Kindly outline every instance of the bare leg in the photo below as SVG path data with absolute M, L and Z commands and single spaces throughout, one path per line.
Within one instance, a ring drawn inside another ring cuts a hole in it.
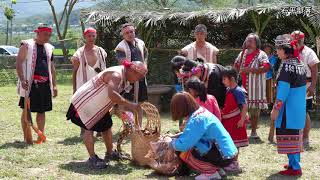
M 93 131 L 84 130 L 83 139 L 84 142 L 88 152 L 89 156 L 92 157 L 95 155 L 94 148 L 94 142 Z
M 108 155 L 112 153 L 113 152 L 113 148 L 112 135 L 112 130 L 111 128 L 107 130 L 103 132 L 102 131 L 102 136 L 107 150 L 106 154 L 108 154 Z
M 307 113 L 305 125 L 305 127 L 303 131 L 303 140 L 304 146 L 305 148 L 309 148 L 309 135 L 311 127 L 311 119 L 309 115 L 309 113 Z
M 275 121 L 271 120 L 271 122 L 270 126 L 268 139 L 270 143 L 273 143 L 274 141 L 274 137 L 275 125 Z
M 44 134 L 45 120 L 45 113 L 37 113 L 36 118 L 37 125 L 40 131 L 42 131 Z
M 25 122 L 24 112 L 22 111 L 21 119 L 21 123 L 24 136 L 24 140 L 27 144 L 31 144 L 33 143 L 32 136 L 31 128 L 28 123 Z
M 37 125 L 39 129 L 42 133 L 44 133 L 45 121 L 45 113 L 37 113 L 36 118 Z M 41 139 L 42 138 L 38 137 L 38 141 L 41 141 Z
M 260 116 L 260 110 L 258 109 L 254 109 L 252 114 L 250 118 L 251 118 L 251 122 L 252 134 L 257 134 L 258 120 Z
M 304 139 L 309 138 L 309 134 L 311 127 L 311 119 L 309 115 L 309 113 L 307 113 L 306 117 L 306 121 L 304 130 L 303 131 L 303 137 Z

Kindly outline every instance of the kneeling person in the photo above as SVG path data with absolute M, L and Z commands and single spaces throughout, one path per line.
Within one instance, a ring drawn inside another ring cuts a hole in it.
M 104 160 L 100 159 L 94 152 L 94 139 L 88 132 L 93 131 L 102 132 L 103 139 L 106 145 L 108 145 L 107 140 L 112 138 L 108 137 L 108 131 L 112 126 L 112 120 L 109 112 L 115 104 L 126 106 L 125 107 L 133 111 L 139 111 L 140 107 L 138 104 L 132 103 L 124 99 L 120 94 L 125 91 L 130 91 L 130 84 L 140 80 L 144 78 L 147 72 L 146 66 L 140 62 L 133 62 L 131 63 L 127 62 L 123 64 L 125 65 L 115 66 L 107 69 L 101 72 L 90 80 L 88 81 L 75 92 L 71 99 L 71 104 L 66 116 L 68 120 L 70 119 L 73 123 L 87 130 L 83 137 L 83 139 L 90 157 L 88 161 L 90 166 L 97 169 L 105 168 L 107 165 Z M 109 149 L 110 147 L 105 147 Z

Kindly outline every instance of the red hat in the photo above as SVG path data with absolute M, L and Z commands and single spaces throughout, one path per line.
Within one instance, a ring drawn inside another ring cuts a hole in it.
M 33 31 L 37 33 L 42 32 L 48 32 L 52 33 L 53 29 L 49 26 L 46 24 L 40 24 L 37 29 L 36 29 Z
M 85 36 L 90 33 L 98 33 L 95 31 L 97 30 L 91 27 L 90 28 L 86 28 L 84 31 L 83 35 Z

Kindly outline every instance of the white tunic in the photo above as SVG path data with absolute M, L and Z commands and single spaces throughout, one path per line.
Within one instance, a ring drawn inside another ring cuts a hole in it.
M 210 43 L 206 42 L 204 47 L 205 49 L 205 54 L 203 55 L 200 54 L 196 47 L 196 42 L 194 42 L 190 44 L 181 49 L 181 51 L 186 52 L 187 52 L 187 59 L 194 60 L 197 58 L 202 58 L 205 62 L 206 63 L 215 63 L 213 57 L 218 54 L 219 50 L 219 49 L 214 46 Z
M 31 84 L 33 80 L 33 77 L 36 64 L 37 56 L 37 48 L 36 41 L 33 39 L 28 39 L 30 40 L 25 40 L 20 43 L 27 45 L 27 55 L 26 59 L 22 64 L 23 72 L 23 76 L 24 74 L 26 81 L 27 79 L 31 86 Z M 53 91 L 52 77 L 51 66 L 51 60 L 54 47 L 50 44 L 49 43 L 45 43 L 44 46 L 46 52 L 48 68 L 50 85 L 51 91 Z M 17 89 L 18 94 L 22 97 L 25 97 L 25 95 L 29 96 L 28 95 L 30 92 L 27 93 L 22 86 L 22 85 L 19 78 L 18 80 Z M 27 75 L 26 73 L 27 71 Z
M 110 109 L 115 105 L 110 99 L 108 93 L 108 85 L 103 80 L 103 72 L 117 72 L 121 75 L 122 79 L 120 84 L 118 88 L 119 93 L 126 89 L 130 84 L 125 78 L 125 70 L 124 66 L 115 66 L 106 69 L 94 77 L 79 88 L 71 98 L 71 102 L 75 108 L 81 120 L 86 127 L 86 128 L 91 129 L 97 122 L 101 120 Z

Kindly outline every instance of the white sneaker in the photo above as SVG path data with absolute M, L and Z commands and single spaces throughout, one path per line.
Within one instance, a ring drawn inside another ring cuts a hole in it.
M 213 173 L 215 174 L 201 174 L 195 177 L 195 180 L 218 180 L 222 179 L 218 172 Z

